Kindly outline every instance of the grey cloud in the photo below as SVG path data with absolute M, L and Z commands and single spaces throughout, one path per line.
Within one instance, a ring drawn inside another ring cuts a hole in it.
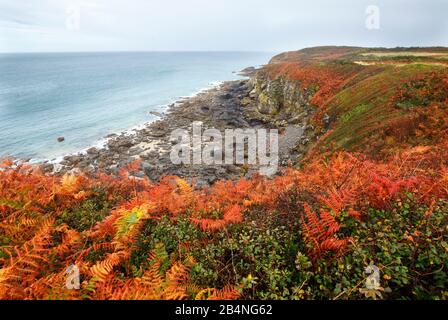
M 445 16 L 448 11 L 448 0 L 318 0 L 308 1 L 286 0 L 83 0 L 0 0 L 0 21 L 20 24 L 28 26 L 17 31 L 0 27 L 0 51 L 41 51 L 140 50 L 254 50 L 275 51 L 292 50 L 307 46 L 328 44 L 376 46 L 448 45 L 448 20 Z M 65 29 L 66 7 L 74 3 L 81 3 L 81 30 L 75 34 Z M 378 5 L 381 15 L 381 30 L 368 31 L 365 27 L 365 10 L 368 5 Z M 43 41 L 36 39 L 31 40 L 26 30 L 30 32 L 34 29 L 44 28 L 52 35 Z

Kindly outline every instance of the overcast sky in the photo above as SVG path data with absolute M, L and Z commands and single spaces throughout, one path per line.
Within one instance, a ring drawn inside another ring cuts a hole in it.
M 437 45 L 448 46 L 448 0 L 312 0 L 308 1 L 294 0 L 0 0 L 0 52 L 113 51 L 155 50 L 160 51 L 176 50 L 183 51 L 199 50 L 266 51 L 276 52 L 320 45 L 347 45 L 370 46 L 424 46 Z M 370 4 L 379 8 L 379 13 L 368 8 Z M 366 28 L 366 18 L 370 27 Z

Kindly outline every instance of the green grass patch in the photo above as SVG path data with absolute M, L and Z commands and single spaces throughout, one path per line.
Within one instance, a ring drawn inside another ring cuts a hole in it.
M 350 121 L 353 118 L 361 115 L 365 112 L 372 108 L 372 106 L 368 104 L 361 104 L 348 112 L 341 117 L 341 119 L 342 123 L 346 123 Z

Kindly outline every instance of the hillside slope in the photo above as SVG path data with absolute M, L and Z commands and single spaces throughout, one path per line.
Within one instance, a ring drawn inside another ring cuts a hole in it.
M 311 124 L 312 132 L 307 133 L 315 143 L 308 146 L 304 152 L 311 148 L 319 153 L 338 150 L 359 151 L 378 159 L 406 146 L 431 145 L 441 142 L 448 132 L 448 48 L 423 48 L 373 49 L 350 47 L 319 47 L 281 54 L 275 57 L 252 79 L 258 111 L 268 119 L 284 120 L 291 124 Z

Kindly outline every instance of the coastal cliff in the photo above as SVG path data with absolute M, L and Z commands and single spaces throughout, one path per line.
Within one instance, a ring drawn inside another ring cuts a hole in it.
M 251 78 L 250 83 L 252 90 L 250 95 L 256 108 L 256 116 L 265 121 L 272 122 L 279 126 L 302 125 L 309 130 L 305 139 L 313 141 L 308 149 L 298 146 L 302 153 L 307 153 L 310 148 L 315 151 L 311 154 L 345 150 L 362 152 L 372 157 L 380 158 L 401 148 L 423 144 L 436 144 L 442 140 L 447 129 L 447 111 L 445 107 L 448 94 L 443 87 L 447 80 L 448 58 L 448 50 L 441 48 L 420 48 L 374 49 L 351 47 L 318 47 L 280 54 L 274 58 Z
M 123 134 L 110 137 L 105 148 L 89 150 L 86 154 L 66 156 L 60 164 L 44 164 L 45 170 L 63 173 L 74 170 L 91 171 L 101 170 L 111 173 L 118 173 L 120 168 L 137 159 L 142 161 L 144 169 L 141 174 L 156 180 L 167 174 L 174 174 L 190 179 L 194 177 L 206 185 L 220 179 L 235 179 L 243 175 L 250 177 L 253 171 L 242 166 L 220 166 L 201 168 L 180 167 L 172 165 L 169 158 L 170 134 L 175 129 L 189 129 L 194 121 L 200 121 L 207 127 L 221 130 L 235 128 L 275 128 L 280 130 L 280 164 L 298 166 L 315 156 L 342 150 L 362 153 L 373 159 L 380 159 L 404 148 L 421 145 L 435 145 L 442 141 L 448 130 L 448 118 L 446 106 L 447 92 L 444 87 L 447 80 L 448 50 L 441 48 L 374 49 L 351 47 L 318 47 L 280 54 L 260 69 L 248 68 L 243 72 L 249 79 L 230 82 L 174 104 L 161 119 L 131 134 Z
M 272 79 L 268 73 L 262 70 L 256 76 L 251 79 L 250 84 L 253 89 L 251 92 L 251 97 L 255 98 L 257 102 L 257 111 L 268 118 L 291 123 L 299 123 L 308 117 L 314 110 L 310 104 L 310 100 L 315 93 L 313 89 L 304 88 L 295 81 L 291 81 L 282 77 L 274 79 Z
M 105 148 L 88 150 L 85 154 L 68 156 L 59 164 L 46 164 L 43 169 L 6 161 L 0 164 L 0 299 L 108 299 L 112 300 L 211 299 L 275 300 L 448 299 L 448 48 L 372 49 L 344 47 L 323 47 L 281 54 L 246 79 L 230 82 L 174 104 L 160 120 L 133 132 L 110 137 Z M 173 165 L 169 157 L 171 131 L 179 128 L 190 130 L 193 121 L 200 121 L 204 128 L 275 128 L 280 131 L 279 144 L 282 168 L 277 175 L 267 178 L 242 165 L 218 166 Z M 66 287 L 67 266 L 80 272 L 79 290 Z

